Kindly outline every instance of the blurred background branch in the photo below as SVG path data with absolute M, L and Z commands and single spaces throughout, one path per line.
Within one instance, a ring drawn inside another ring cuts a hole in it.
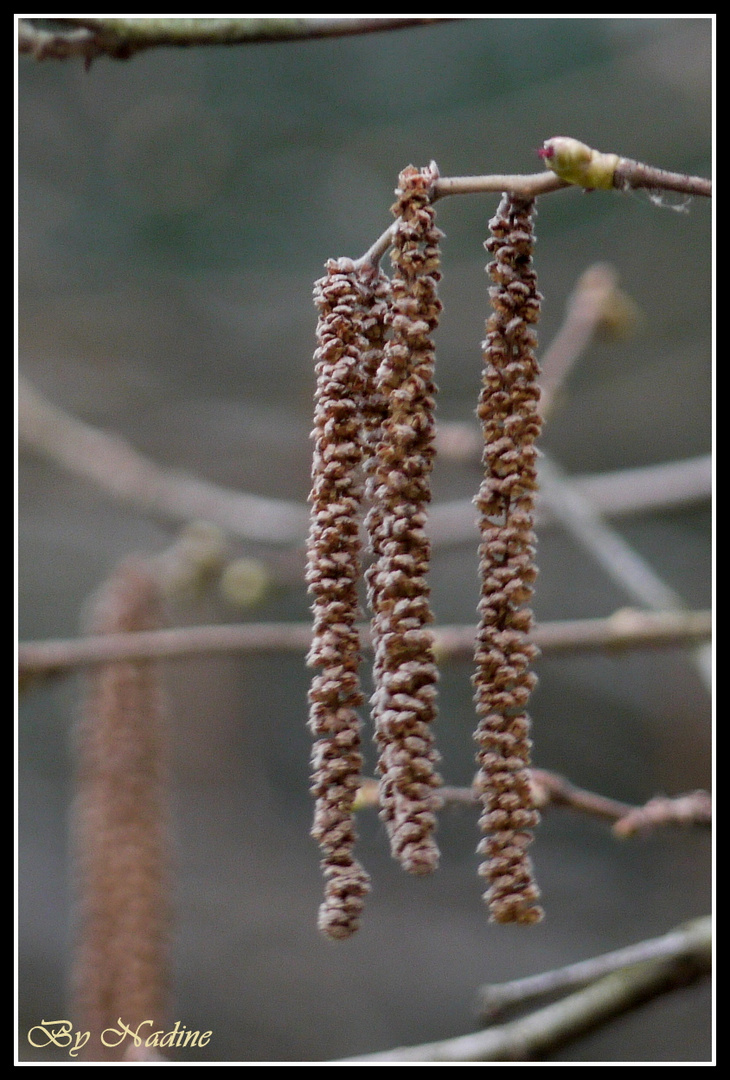
M 63 641 L 21 642 L 18 651 L 19 673 L 22 680 L 37 674 L 55 674 L 81 666 L 114 660 L 188 656 L 209 653 L 263 653 L 307 650 L 311 643 L 311 623 L 277 623 L 252 622 L 247 624 L 183 627 L 130 634 L 117 633 L 111 638 L 91 637 Z M 655 613 L 623 608 L 607 619 L 582 620 L 537 624 L 531 638 L 543 654 L 553 653 L 674 647 L 708 639 L 713 631 L 710 611 L 674 611 Z M 472 661 L 475 629 L 472 625 L 435 627 L 433 631 L 435 652 L 439 660 Z M 370 627 L 362 625 L 360 632 L 364 646 L 370 646 Z
M 652 948 L 649 942 L 643 943 L 612 968 L 605 958 L 595 958 L 594 971 L 608 968 L 611 973 L 595 979 L 588 987 L 515 1021 L 456 1038 L 415 1046 L 394 1048 L 385 1052 L 341 1059 L 339 1063 L 358 1062 L 439 1062 L 524 1061 L 545 1058 L 592 1028 L 603 1024 L 626 1011 L 705 976 L 710 972 L 712 963 L 712 932 L 711 919 L 699 919 L 678 928 Z M 634 957 L 643 954 L 639 963 Z M 550 972 L 542 978 L 549 981 Z

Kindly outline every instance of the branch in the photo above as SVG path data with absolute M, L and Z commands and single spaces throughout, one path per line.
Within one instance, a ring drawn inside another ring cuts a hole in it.
M 583 545 L 614 581 L 636 602 L 658 611 L 681 607 L 680 597 L 658 577 L 651 567 L 624 539 L 619 533 L 604 521 L 601 514 L 574 486 L 571 481 L 553 461 L 543 454 L 539 475 L 541 490 L 551 509 L 568 532 Z
M 478 999 L 481 1018 L 487 1023 L 507 1007 L 516 1004 L 522 1004 L 541 996 L 587 984 L 612 973 L 639 963 L 662 958 L 678 958 L 707 950 L 712 923 L 709 916 L 688 922 L 664 935 L 554 970 L 533 976 L 499 984 L 486 984 L 478 990 Z
M 156 657 L 177 658 L 206 653 L 232 653 L 303 652 L 311 646 L 312 630 L 310 623 L 273 623 L 255 622 L 250 624 L 201 626 L 65 640 L 20 643 L 18 647 L 19 670 L 21 679 L 40 674 L 55 674 L 89 664 Z M 545 623 L 534 628 L 531 638 L 544 654 L 576 651 L 676 646 L 709 639 L 713 622 L 709 611 L 656 613 L 622 610 L 608 618 Z M 434 649 L 439 660 L 472 660 L 476 629 L 472 626 L 445 626 L 434 630 Z M 369 627 L 359 627 L 364 646 L 370 647 Z
M 509 192 L 525 198 L 533 198 L 572 186 L 581 186 L 589 192 L 597 188 L 614 188 L 623 191 L 635 188 L 648 188 L 652 190 L 667 190 L 691 195 L 712 196 L 712 183 L 708 179 L 673 173 L 613 155 L 602 155 L 574 139 L 559 137 L 546 141 L 543 148 L 539 153 L 546 161 L 547 172 L 534 174 L 494 174 L 472 177 L 441 177 L 435 181 L 432 190 L 432 201 L 451 195 Z M 594 171 L 561 165 L 561 159 L 553 145 L 566 143 L 609 163 L 611 168 L 604 164 L 602 170 Z M 392 243 L 395 225 L 391 225 L 356 262 L 356 268 L 376 267 Z
M 641 604 L 656 612 L 681 609 L 683 605 L 680 597 L 658 576 L 650 565 L 614 528 L 604 521 L 600 512 L 578 491 L 556 464 L 543 455 L 539 475 L 542 492 L 548 503 L 563 525 L 584 547 L 633 601 Z M 702 646 L 694 653 L 696 666 L 708 689 L 712 685 L 711 657 L 706 647 Z
M 49 457 L 58 465 L 94 483 L 123 502 L 134 505 L 155 516 L 178 522 L 197 518 L 210 521 L 246 539 L 282 544 L 301 543 L 307 533 L 308 515 L 305 507 L 294 503 L 234 492 L 176 471 L 164 469 L 135 450 L 122 438 L 98 430 L 77 420 L 50 403 L 19 376 L 18 383 L 18 429 L 20 441 Z
M 34 22 L 24 19 L 19 22 L 19 52 L 32 54 L 37 60 L 48 58 L 64 59 L 74 55 L 82 56 L 88 65 L 96 57 L 104 54 L 116 59 L 127 59 L 137 52 L 148 48 L 166 46 L 181 47 L 276 42 L 340 36 L 348 36 L 409 27 L 450 20 L 423 18 L 228 18 L 208 19 L 180 18 L 54 18 L 52 22 L 63 25 L 63 30 L 53 30 L 37 26 Z
M 612 831 L 619 837 L 626 837 L 649 832 L 657 825 L 676 824 L 710 824 L 712 819 L 712 805 L 710 796 L 706 791 L 699 790 L 683 796 L 673 798 L 655 797 L 641 807 L 634 808 L 616 822 Z
M 695 981 L 711 972 L 712 959 L 711 924 L 709 919 L 700 919 L 676 929 L 676 946 L 667 953 L 620 969 L 600 979 L 587 988 L 516 1021 L 457 1038 L 339 1060 L 338 1063 L 361 1062 L 373 1063 L 390 1061 L 421 1062 L 521 1061 L 538 1060 L 614 1017 L 662 994 Z

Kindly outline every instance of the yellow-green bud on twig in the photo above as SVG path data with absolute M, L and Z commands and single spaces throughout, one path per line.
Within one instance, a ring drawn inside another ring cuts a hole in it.
M 558 136 L 545 141 L 542 149 L 537 152 L 545 161 L 546 167 L 564 181 L 591 189 L 611 189 L 614 185 L 614 174 L 619 162 L 619 156 L 615 154 L 605 154 L 594 150 L 585 144 L 571 137 Z

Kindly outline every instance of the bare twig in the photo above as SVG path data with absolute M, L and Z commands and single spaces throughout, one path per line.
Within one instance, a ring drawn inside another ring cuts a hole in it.
M 53 18 L 53 22 L 64 27 L 57 29 L 36 26 L 32 20 L 22 19 L 19 23 L 19 51 L 32 54 L 36 59 L 54 58 L 64 59 L 74 55 L 81 55 L 88 65 L 95 57 L 103 54 L 115 59 L 127 59 L 141 50 L 156 47 L 182 47 L 277 42 L 338 36 L 348 36 L 410 27 L 448 20 L 425 18 L 227 18 L 209 19 L 187 18 Z
M 311 646 L 312 628 L 308 623 L 274 623 L 254 622 L 250 624 L 185 627 L 149 632 L 76 639 L 21 643 L 18 647 L 19 672 L 22 680 L 40 674 L 56 674 L 86 665 L 124 659 L 142 659 L 154 657 L 179 658 L 198 654 L 235 652 L 260 653 L 288 651 L 303 652 Z M 531 637 L 543 654 L 574 651 L 676 646 L 708 639 L 711 633 L 711 613 L 702 611 L 659 613 L 623 610 L 606 619 L 580 620 L 539 624 Z M 434 630 L 434 646 L 439 660 L 472 660 L 475 630 L 472 626 L 444 626 Z M 368 627 L 360 627 L 364 644 L 370 646 Z
M 712 967 L 711 920 L 698 920 L 674 931 L 679 935 L 676 949 L 668 955 L 658 956 L 611 973 L 582 990 L 516 1021 L 456 1038 L 340 1060 L 338 1063 L 360 1062 L 371 1063 L 391 1061 L 416 1062 L 524 1061 L 537 1060 L 618 1015 L 673 989 L 686 985 L 708 974 Z
M 582 186 L 591 191 L 595 187 L 614 187 L 621 190 L 633 188 L 648 188 L 654 190 L 667 190 L 693 195 L 712 196 L 711 180 L 668 172 L 613 155 L 597 155 L 602 158 L 610 158 L 613 169 L 607 182 L 592 184 L 588 181 L 569 170 L 559 174 L 553 162 L 548 162 L 548 172 L 532 174 L 493 174 L 470 177 L 442 177 L 434 184 L 433 199 L 454 195 L 508 192 L 528 199 L 573 186 Z M 394 226 L 389 226 L 357 262 L 356 266 L 377 265 L 392 243 Z M 541 156 L 548 157 L 546 151 L 541 151 Z M 584 146 L 571 139 L 566 141 Z M 548 140 L 545 146 L 557 140 Z M 590 154 L 595 152 L 583 147 Z
M 697 196 L 708 197 L 712 196 L 712 182 L 706 178 L 671 172 L 653 167 L 625 158 L 620 158 L 614 173 L 614 186 L 621 190 L 644 188 L 657 191 L 662 190 Z
M 704 827 L 712 823 L 712 801 L 709 794 L 701 790 L 671 798 L 655 797 L 642 806 L 632 806 L 602 795 L 582 789 L 558 774 L 538 769 L 532 769 L 532 781 L 536 789 L 536 800 L 541 809 L 549 805 L 562 806 L 614 822 L 612 833 L 618 837 L 627 837 L 669 825 L 694 825 Z
M 51 30 L 38 26 L 27 20 L 21 19 L 18 24 L 18 46 L 20 54 L 29 53 L 37 60 L 48 59 L 66 59 L 75 55 L 83 58 L 87 66 L 103 51 L 97 44 L 95 33 L 83 27 L 61 31 Z
M 516 1004 L 524 1004 L 541 996 L 581 986 L 632 965 L 662 958 L 678 958 L 708 949 L 711 920 L 706 916 L 686 923 L 664 935 L 554 970 L 505 983 L 483 985 L 478 992 L 478 1005 L 481 1017 L 487 1024 L 507 1007 Z
M 527 198 L 531 198 L 571 186 L 550 172 L 532 174 L 496 174 L 472 177 L 441 177 L 434 183 L 432 200 L 452 195 L 495 193 L 509 191 Z M 356 262 L 358 268 L 365 266 L 376 266 L 388 250 L 392 243 L 396 224 L 391 224 Z
M 668 824 L 710 824 L 712 817 L 712 800 L 707 792 L 700 790 L 675 798 L 657 797 L 650 800 L 645 806 L 632 809 L 615 823 L 613 830 L 617 836 L 628 837 L 636 834 L 649 832 L 657 826 Z
M 642 467 L 622 469 L 604 474 L 571 477 L 572 486 L 593 504 L 596 510 L 605 515 L 619 515 L 674 507 L 710 498 L 712 494 L 712 456 L 705 455 L 694 458 Z M 544 507 L 544 522 L 549 520 L 548 507 Z
M 541 811 L 552 805 L 566 806 L 584 813 L 613 821 L 622 820 L 640 808 L 635 807 L 599 794 L 580 789 L 560 775 L 531 767 L 529 773 L 535 804 Z M 476 806 L 479 801 L 473 787 L 443 786 L 439 791 L 444 806 Z M 358 810 L 377 806 L 377 782 L 366 778 L 360 787 L 356 804 Z
M 682 605 L 676 593 L 665 584 L 648 564 L 601 516 L 585 497 L 575 490 L 569 479 L 555 463 L 544 455 L 540 470 L 540 482 L 544 497 L 565 528 L 589 551 L 614 581 L 626 591 L 633 601 L 643 604 L 655 611 L 673 609 Z
M 568 302 L 565 317 L 559 331 L 540 359 L 542 372 L 540 382 L 541 388 L 540 411 L 544 419 L 548 416 L 557 392 L 571 369 L 601 329 L 619 330 L 636 320 L 638 309 L 618 287 L 618 276 L 613 267 L 603 263 L 596 263 L 589 267 L 580 277 Z

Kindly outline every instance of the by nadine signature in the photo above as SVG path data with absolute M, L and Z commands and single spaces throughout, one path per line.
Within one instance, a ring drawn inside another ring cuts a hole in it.
M 178 1020 L 170 1031 L 154 1030 L 154 1020 L 145 1020 L 132 1027 L 119 1018 L 116 1025 L 103 1030 L 100 1035 L 100 1041 L 106 1047 L 117 1047 L 129 1039 L 129 1046 L 159 1049 L 185 1047 L 207 1047 L 213 1032 L 189 1029 Z M 91 1033 L 74 1029 L 71 1020 L 43 1020 L 28 1031 L 28 1042 L 36 1048 L 45 1048 L 51 1045 L 68 1051 L 69 1056 L 76 1057 L 89 1041 Z

